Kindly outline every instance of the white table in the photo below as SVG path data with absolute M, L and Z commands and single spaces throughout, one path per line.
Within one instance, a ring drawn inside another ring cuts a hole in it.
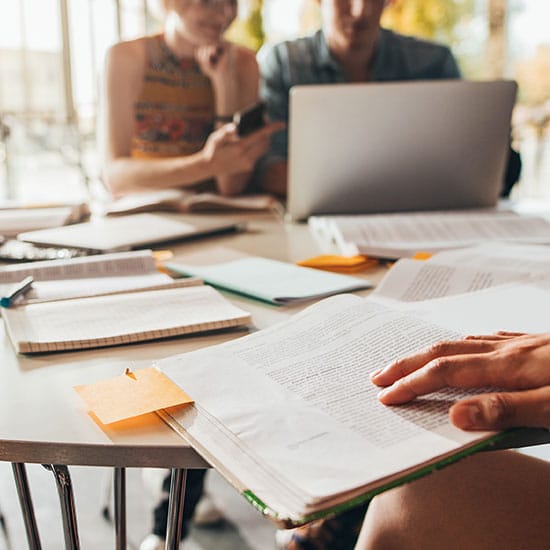
M 207 463 L 174 432 L 153 413 L 140 422 L 130 421 L 117 430 L 100 428 L 91 418 L 72 386 L 90 383 L 122 374 L 127 366 L 137 369 L 149 366 L 152 361 L 171 355 L 222 342 L 243 335 L 235 332 L 192 336 L 161 341 L 84 351 L 24 356 L 15 354 L 2 326 L 0 332 L 1 381 L 0 388 L 0 460 L 12 463 L 26 522 L 30 548 L 41 548 L 24 467 L 25 462 L 48 465 L 55 475 L 62 504 L 66 548 L 78 549 L 78 535 L 68 465 L 106 466 L 115 468 L 115 517 L 117 529 L 117 548 L 126 548 L 124 492 L 126 467 L 156 467 L 173 469 L 171 525 L 167 539 L 167 548 L 177 548 L 186 468 L 208 468 Z M 263 213 L 243 216 L 232 215 L 227 217 L 249 220 L 248 231 L 180 244 L 171 248 L 177 256 L 215 246 L 227 246 L 252 254 L 293 262 L 325 252 L 310 234 L 306 225 L 286 225 L 274 214 Z M 263 328 L 297 312 L 305 306 L 278 307 L 226 294 L 236 303 L 251 313 L 255 327 Z M 363 275 L 377 281 L 383 273 L 384 267 Z

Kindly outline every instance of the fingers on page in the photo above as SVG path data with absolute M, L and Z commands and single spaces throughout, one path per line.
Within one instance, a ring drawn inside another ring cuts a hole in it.
M 461 429 L 470 430 L 499 430 L 508 428 L 525 426 L 550 428 L 550 385 L 540 388 L 518 392 L 500 392 L 484 394 L 460 401 L 451 407 L 449 414 L 452 423 Z
M 382 403 L 388 405 L 395 405 L 408 402 L 419 396 L 431 393 L 447 387 L 460 388 L 472 388 L 492 385 L 496 373 L 501 371 L 498 360 L 488 358 L 483 354 L 467 354 L 461 355 L 440 356 L 429 362 L 421 368 L 401 378 L 379 393 L 379 398 Z
M 397 360 L 385 368 L 381 370 L 371 374 L 371 379 L 376 385 L 383 386 L 389 386 L 399 380 L 425 366 L 436 359 L 458 355 L 490 352 L 494 350 L 493 345 L 489 342 L 474 340 L 458 340 L 456 341 L 438 342 L 427 349 L 416 354 L 403 358 Z

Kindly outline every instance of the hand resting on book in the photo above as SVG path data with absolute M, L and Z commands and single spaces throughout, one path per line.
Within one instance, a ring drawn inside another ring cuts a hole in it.
M 484 393 L 458 401 L 449 410 L 450 419 L 457 427 L 468 430 L 497 430 L 521 426 L 550 428 L 550 334 L 528 334 L 500 332 L 494 335 L 470 336 L 462 340 L 437 343 L 428 349 L 397 361 L 370 376 L 376 385 L 386 388 L 379 393 L 380 402 L 387 405 L 395 405 L 408 402 L 417 397 L 445 387 L 468 388 L 499 387 L 500 391 Z

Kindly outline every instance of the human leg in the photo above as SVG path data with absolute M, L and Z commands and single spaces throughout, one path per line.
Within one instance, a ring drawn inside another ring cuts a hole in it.
M 476 454 L 442 470 L 434 472 L 426 477 L 379 495 L 370 504 L 356 548 L 360 550 L 380 549 L 435 550 L 504 548 L 511 550 L 528 548 L 532 550 L 550 548 L 550 463 L 511 451 L 496 451 Z
M 278 531 L 276 537 L 279 548 L 286 550 L 352 550 L 356 543 L 367 508 L 367 503 L 330 517 L 314 521 L 303 526 L 289 531 Z

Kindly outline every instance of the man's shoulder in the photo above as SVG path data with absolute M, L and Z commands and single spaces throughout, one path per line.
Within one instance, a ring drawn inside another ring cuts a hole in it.
M 311 71 L 311 68 L 317 65 L 319 57 L 319 35 L 316 33 L 311 35 L 290 40 L 286 40 L 273 44 L 266 44 L 260 51 L 258 55 L 258 59 L 261 66 L 267 68 L 276 68 L 280 70 L 282 67 L 291 68 L 293 72 L 301 67 Z
M 388 68 L 388 61 L 395 64 L 395 69 L 406 72 L 402 76 L 408 78 L 459 78 L 459 70 L 451 50 L 448 46 L 432 41 L 397 33 L 383 28 L 382 37 L 384 44 L 386 68 Z
M 450 48 L 443 44 L 429 40 L 416 37 L 395 32 L 388 29 L 382 29 L 382 33 L 386 41 L 393 46 L 414 55 L 420 53 L 442 52 L 446 52 L 450 53 Z

